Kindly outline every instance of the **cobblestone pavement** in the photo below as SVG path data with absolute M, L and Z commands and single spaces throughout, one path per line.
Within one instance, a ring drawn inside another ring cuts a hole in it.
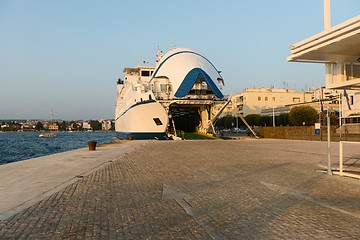
M 360 180 L 327 175 L 316 170 L 318 162 L 326 159 L 326 151 L 324 143 L 264 139 L 264 140 L 230 141 L 154 141 L 87 176 L 58 192 L 0 223 L 0 239 L 340 239 L 360 239 Z

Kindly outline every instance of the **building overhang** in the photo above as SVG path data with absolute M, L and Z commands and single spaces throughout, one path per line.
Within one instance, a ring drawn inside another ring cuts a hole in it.
M 343 82 L 339 83 L 332 84 L 327 86 L 328 89 L 341 89 L 356 90 L 360 90 L 360 79 L 356 79 L 358 80 L 354 80 L 348 81 L 344 83 Z
M 293 62 L 328 63 L 337 62 L 360 63 L 360 49 L 359 45 L 360 41 L 360 15 L 322 32 L 297 43 L 291 46 L 291 54 L 286 61 Z

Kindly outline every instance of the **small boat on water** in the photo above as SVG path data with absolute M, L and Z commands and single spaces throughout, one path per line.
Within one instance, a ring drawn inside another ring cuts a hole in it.
M 115 130 L 119 138 L 126 139 L 168 139 L 170 133 L 176 135 L 176 131 L 190 131 L 207 133 L 212 126 L 214 122 L 228 102 L 224 97 L 220 90 L 224 83 L 220 73 L 209 60 L 200 54 L 190 49 L 184 48 L 175 48 L 164 54 L 158 49 L 156 56 L 156 66 L 149 66 L 146 62 L 136 67 L 130 67 L 124 68 L 124 79 L 118 79 L 117 84 L 117 97 L 115 111 Z
M 56 137 L 56 134 L 51 132 L 47 133 L 40 133 L 39 136 L 41 138 L 51 138 Z
M 56 131 L 58 130 L 58 126 L 54 121 L 54 116 L 52 108 L 51 110 L 51 124 L 49 126 L 49 131 L 47 132 L 43 132 L 39 134 L 39 137 L 42 138 L 52 138 L 56 137 L 56 136 L 55 132 L 52 131 Z

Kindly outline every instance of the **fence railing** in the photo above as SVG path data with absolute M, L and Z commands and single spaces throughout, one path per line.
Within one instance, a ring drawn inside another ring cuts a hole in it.
M 351 177 L 360 178 L 360 175 L 352 173 L 351 169 L 347 169 L 346 173 L 344 170 L 343 164 L 344 166 L 344 145 L 360 145 L 360 142 L 354 142 L 344 141 L 340 141 L 339 144 L 339 175 L 342 176 L 346 176 Z M 354 168 L 356 164 L 357 161 L 350 164 L 351 167 Z M 357 169 L 357 173 L 360 173 L 358 172 L 360 169 Z M 356 166 L 359 168 L 360 166 Z M 358 149 L 357 147 L 356 149 Z
M 260 127 L 259 130 L 260 136 L 265 138 L 286 139 L 300 140 L 321 141 L 327 141 L 327 127 L 322 125 L 319 135 L 315 134 L 315 126 L 280 126 L 278 127 Z M 340 134 L 339 131 L 337 133 L 337 126 L 331 126 L 330 133 L 330 138 L 332 142 L 347 141 L 351 141 L 360 142 L 360 134 L 352 134 L 347 132 Z

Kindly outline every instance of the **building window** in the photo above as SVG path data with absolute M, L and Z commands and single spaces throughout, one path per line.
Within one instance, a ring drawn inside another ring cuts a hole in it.
M 146 77 L 150 76 L 150 71 L 141 71 L 141 76 Z
M 160 86 L 161 90 L 161 92 L 166 92 L 166 85 L 165 84 L 161 84 Z
M 276 98 L 274 97 L 271 98 L 273 99 L 271 100 L 276 101 Z
M 261 101 L 261 97 L 258 97 L 258 101 Z
M 268 97 L 265 97 L 265 101 L 268 101 Z
M 354 103 L 354 96 L 350 96 L 350 100 L 349 98 L 350 102 L 350 105 L 353 105 Z
M 293 102 L 300 102 L 300 98 L 298 97 L 293 97 Z

